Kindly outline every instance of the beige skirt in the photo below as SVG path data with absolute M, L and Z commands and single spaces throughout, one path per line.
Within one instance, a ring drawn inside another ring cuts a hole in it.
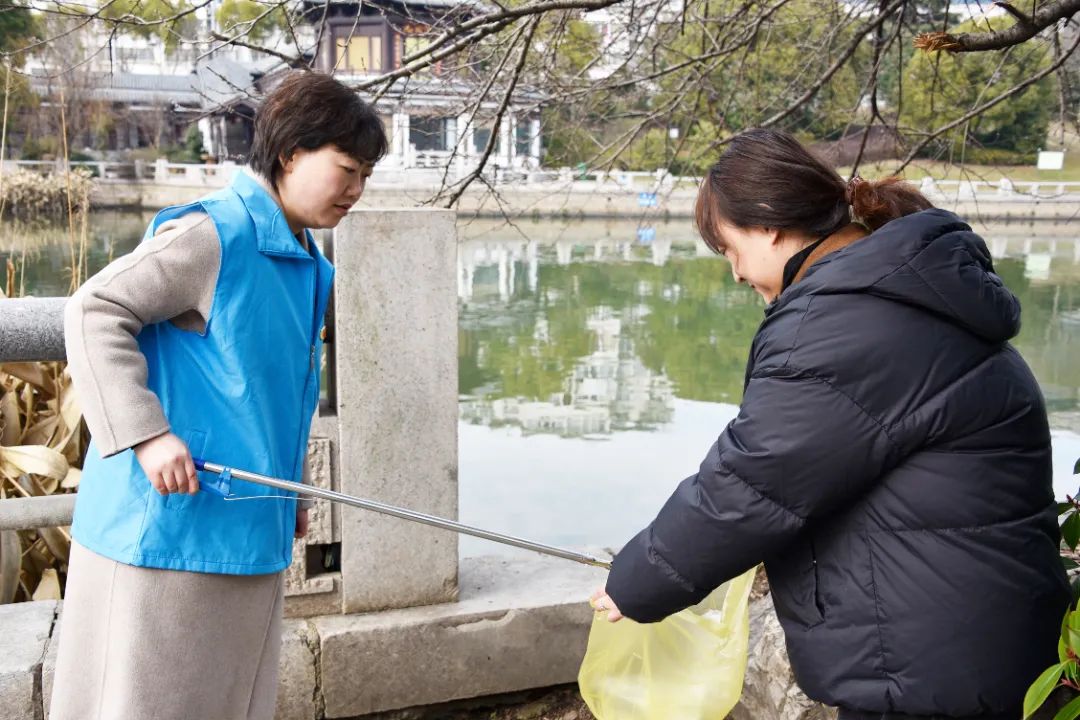
M 60 627 L 59 647 L 49 716 L 51 720 L 272 720 L 276 702 L 283 605 L 283 573 L 249 576 L 209 574 L 136 567 L 109 560 L 73 542 Z

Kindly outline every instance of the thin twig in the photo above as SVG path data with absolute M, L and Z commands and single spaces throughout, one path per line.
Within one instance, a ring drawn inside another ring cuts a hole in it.
M 530 21 L 517 63 L 499 108 L 494 119 L 493 130 L 478 165 L 459 185 L 445 207 L 452 207 L 464 193 L 472 182 L 481 175 L 484 167 L 494 148 L 498 138 L 502 121 L 524 67 L 530 46 L 540 20 L 538 16 Z M 509 138 L 509 142 L 513 142 L 513 138 Z

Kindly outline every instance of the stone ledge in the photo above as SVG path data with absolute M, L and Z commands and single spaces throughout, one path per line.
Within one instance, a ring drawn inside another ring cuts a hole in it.
M 460 573 L 461 596 L 457 603 L 361 615 L 311 618 L 320 640 L 321 688 L 327 718 L 346 718 L 370 713 L 573 682 L 583 656 L 592 615 L 587 603 L 588 594 L 605 580 L 603 571 L 562 561 L 527 556 L 523 558 L 486 557 L 463 560 Z
M 40 601 L 0 606 L 0 627 L 4 628 L 0 636 L 0 720 L 35 720 L 42 717 L 42 667 L 57 608 L 56 601 Z
M 461 598 L 457 603 L 355 615 L 336 615 L 284 622 L 276 720 L 307 720 L 344 717 L 573 682 L 585 648 L 591 616 L 586 597 L 604 581 L 604 571 L 525 554 L 521 556 L 465 559 L 461 564 Z M 59 624 L 49 642 L 56 603 L 26 603 L 0 607 L 0 622 L 7 651 L 0 663 L 0 720 L 35 720 L 46 716 L 59 635 Z M 12 667 L 10 684 L 4 669 Z

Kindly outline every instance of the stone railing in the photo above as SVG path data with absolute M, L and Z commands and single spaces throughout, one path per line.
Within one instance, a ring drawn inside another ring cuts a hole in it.
M 651 171 L 612 171 L 579 169 L 567 167 L 542 169 L 501 168 L 494 159 L 484 175 L 486 181 L 510 190 L 537 191 L 624 192 L 638 194 L 641 207 L 649 207 L 658 200 L 650 196 L 682 191 L 695 193 L 702 178 L 694 176 L 675 176 L 662 168 Z M 213 189 L 226 186 L 239 167 L 235 162 L 211 163 L 176 163 L 160 158 L 153 162 L 138 160 L 123 162 L 101 161 L 3 161 L 2 168 L 5 173 L 19 168 L 45 173 L 70 168 L 83 168 L 105 181 L 153 183 L 172 186 Z M 1004 177 L 997 180 L 941 180 L 928 177 L 912 182 L 933 201 L 1080 202 L 1080 182 L 1052 181 L 1014 181 Z M 377 167 L 370 187 L 416 190 L 432 190 L 444 182 L 455 183 L 472 171 L 473 166 L 459 161 L 448 151 L 419 151 L 408 165 L 395 164 L 389 158 Z

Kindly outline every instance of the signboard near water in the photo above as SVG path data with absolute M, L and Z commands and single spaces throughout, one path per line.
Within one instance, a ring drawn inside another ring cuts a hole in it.
M 1062 151 L 1040 151 L 1038 154 L 1037 169 L 1042 170 L 1062 170 L 1064 165 L 1064 157 L 1065 153 Z

